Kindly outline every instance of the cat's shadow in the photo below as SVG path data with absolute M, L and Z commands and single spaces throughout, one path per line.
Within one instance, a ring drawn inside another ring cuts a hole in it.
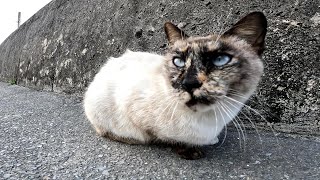
M 241 161 L 253 155 L 253 151 L 263 148 L 264 145 L 257 147 L 258 141 L 254 136 L 250 136 L 251 141 L 247 143 L 247 147 L 243 147 L 243 144 L 239 138 L 236 132 L 229 132 L 226 136 L 222 133 L 220 134 L 219 139 L 220 141 L 216 144 L 212 145 L 208 145 L 201 147 L 201 148 L 205 154 L 204 158 L 199 159 L 200 162 L 207 161 L 222 161 L 226 160 L 231 161 Z M 133 145 L 125 144 L 121 142 L 114 141 L 103 137 L 102 142 L 107 141 L 115 146 L 122 146 L 123 150 L 125 151 L 127 155 L 139 155 L 143 151 L 143 158 L 149 159 L 150 158 L 154 159 L 155 158 L 161 161 L 164 159 L 178 161 L 184 160 L 175 153 L 174 146 L 169 144 L 162 143 L 160 142 L 147 145 Z M 251 150 L 253 149 L 248 146 L 254 146 L 255 150 Z
M 220 135 L 219 139 L 221 139 L 221 141 L 216 144 L 203 146 L 201 148 L 204 153 L 205 153 L 205 157 L 201 159 L 204 160 L 213 160 L 222 159 L 225 157 L 228 159 L 242 159 L 242 156 L 239 156 L 239 154 L 247 153 L 245 149 L 241 147 L 239 139 L 234 135 L 229 135 L 225 137 L 222 137 L 225 135 Z M 160 143 L 154 143 L 146 146 L 150 147 L 151 152 L 149 153 L 158 153 L 165 152 L 165 154 L 167 154 L 172 153 L 175 157 L 173 158 L 178 160 L 181 159 L 174 151 L 174 146 L 168 144 Z M 163 155 L 164 154 L 160 155 L 162 157 Z

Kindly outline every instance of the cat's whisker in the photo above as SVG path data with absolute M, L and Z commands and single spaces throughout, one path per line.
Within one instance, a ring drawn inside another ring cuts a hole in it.
M 270 109 L 270 104 L 265 103 L 264 104 L 262 100 L 259 100 L 258 96 L 254 96 L 257 98 L 257 101 L 252 101 L 255 102 L 264 107 L 265 109 L 260 109 L 262 112 L 267 114 L 273 118 L 279 121 L 281 121 L 281 118 L 280 120 L 279 116 L 276 115 L 269 110 L 265 110 L 268 109 Z M 267 108 L 265 108 L 266 106 Z
M 214 118 L 216 126 L 215 127 L 215 132 L 218 132 L 218 128 L 217 123 L 218 125 L 218 119 L 216 111 L 216 109 L 213 109 L 214 113 L 215 120 Z M 217 133 L 217 137 L 218 139 L 218 135 Z
M 242 137 L 243 141 L 243 145 L 242 149 L 244 149 L 245 151 L 246 145 L 246 133 L 245 128 L 242 121 L 236 116 L 235 116 L 234 120 L 235 122 L 238 126 L 240 130 Z M 241 141 L 241 137 L 240 140 L 238 141 Z M 239 122 L 240 120 L 240 124 Z M 241 148 L 241 146 L 239 147 Z
M 245 99 L 248 99 L 248 97 L 246 97 L 246 96 L 236 92 L 231 92 L 229 91 L 228 93 L 235 96 Z
M 226 121 L 220 108 L 220 106 L 215 106 L 217 107 L 221 117 L 222 117 L 222 119 L 224 122 L 224 128 L 225 130 L 224 137 L 221 143 L 218 147 L 221 147 L 224 143 L 226 139 L 227 135 L 227 126 Z
M 235 119 L 240 122 L 240 128 L 242 125 L 243 133 L 242 131 L 243 135 L 242 133 L 243 137 L 243 142 L 244 146 L 243 144 L 243 149 L 246 150 L 246 146 L 247 136 L 246 128 L 243 122 L 239 117 L 240 116 L 236 115 Z
M 241 93 L 237 90 L 232 88 L 231 88 L 228 89 L 228 90 L 236 93 L 241 95 L 245 95 Z
M 243 139 L 244 137 L 244 149 L 245 151 L 247 136 L 246 127 L 243 122 L 243 121 L 238 115 L 238 113 L 235 117 L 239 122 L 240 120 L 241 125 L 243 128 L 244 134 Z M 231 112 L 231 109 L 229 105 L 225 103 L 223 104 L 228 107 Z M 226 102 L 225 100 L 224 102 Z M 235 108 L 237 108 L 236 106 Z
M 247 99 L 248 99 L 248 95 L 241 93 L 238 91 L 233 89 L 229 89 L 229 93 L 235 95 L 239 96 L 237 97 L 241 97 Z
M 229 94 L 232 96 L 236 96 L 234 97 L 240 98 L 244 100 L 247 100 L 249 98 L 239 95 L 229 92 Z
M 258 111 L 247 105 L 235 99 L 228 96 L 226 96 L 224 97 L 232 101 L 241 105 L 245 108 L 247 108 L 255 113 L 265 120 L 268 124 L 269 123 Z
M 215 42 L 214 41 L 215 46 L 219 40 L 220 39 L 222 35 L 222 31 L 224 31 L 226 22 L 228 21 L 229 17 L 230 16 L 233 9 L 234 8 L 231 8 L 222 26 L 220 29 L 219 34 L 218 32 L 218 36 Z
M 222 14 L 221 14 L 218 20 L 218 27 L 220 27 L 220 32 L 221 30 L 221 24 Z
M 243 139 L 244 145 L 243 143 L 243 147 L 245 150 L 246 140 L 246 135 L 245 135 L 246 133 L 245 128 L 243 122 L 239 119 L 237 115 L 236 115 L 234 119 L 235 122 L 239 128 Z M 227 112 L 228 110 L 229 117 L 231 117 L 232 111 L 228 105 L 224 103 L 222 101 L 220 102 L 222 106 L 226 109 Z M 242 128 L 243 126 L 244 130 Z M 241 139 L 242 138 L 238 139 L 241 140 Z M 240 124 L 239 122 L 240 120 Z
M 241 127 L 239 127 L 236 121 L 232 121 L 232 122 L 235 126 L 237 130 L 239 139 L 239 142 L 240 148 L 242 147 L 241 138 L 241 132 L 239 131 L 242 131 Z M 231 119 L 233 119 L 231 115 L 227 112 L 225 108 L 222 104 L 222 102 L 218 101 L 217 102 L 220 106 L 224 113 L 226 115 Z
M 268 121 L 256 110 L 245 104 L 230 97 L 226 96 L 224 97 L 226 98 L 245 107 L 252 111 L 253 112 L 258 115 L 264 120 L 271 130 L 273 134 L 276 138 L 277 142 L 277 144 L 279 144 L 279 140 L 278 140 L 276 132 L 274 130 Z
M 248 119 L 252 126 L 255 130 L 257 134 L 260 141 L 261 144 L 262 142 L 262 141 L 259 131 L 257 127 L 251 119 L 252 118 L 249 118 L 244 112 L 243 113 L 241 109 L 240 112 L 240 113 L 245 116 L 246 119 Z M 236 106 L 235 105 L 231 103 L 229 99 L 225 99 L 225 102 L 230 104 L 232 106 L 236 108 L 238 107 Z
M 174 103 L 174 101 L 170 101 L 168 100 L 171 100 L 171 98 L 169 98 L 164 102 L 166 102 L 169 101 L 169 103 L 167 105 L 165 108 L 164 107 L 161 113 L 160 113 L 157 119 L 157 121 L 162 118 L 163 113 L 169 108 L 169 111 L 171 107 Z
M 183 32 L 181 30 L 180 35 L 182 39 L 183 41 L 185 37 L 184 36 Z
M 244 97 L 246 96 L 233 89 L 228 89 L 234 92 L 229 92 L 229 94 L 242 98 L 246 99 L 248 98 Z M 248 100 L 249 102 L 252 101 L 255 103 L 257 103 L 262 106 L 268 106 L 268 104 L 264 103 L 263 104 L 261 100 L 259 100 L 259 96 L 253 96 L 258 99 L 256 100 L 258 101 L 254 101 L 251 99 Z M 278 120 L 280 120 L 279 117 L 278 117 L 269 111 L 262 109 L 260 109 L 260 110 Z M 259 90 L 256 91 L 259 92 Z
M 242 137 L 241 134 L 240 129 L 241 129 L 238 125 L 236 120 L 234 119 L 232 122 L 236 128 L 237 130 L 239 141 L 240 150 L 242 148 L 241 137 Z
M 218 26 L 216 27 L 220 28 L 219 32 L 220 32 L 222 28 L 221 27 L 222 22 L 221 24 L 222 14 L 220 14 L 220 16 L 217 20 Z M 218 34 L 215 32 L 214 30 L 214 34 Z M 216 44 L 216 41 L 215 42 Z
M 179 103 L 179 101 L 176 102 L 174 107 L 170 118 L 170 123 L 171 121 L 172 120 L 176 109 Z

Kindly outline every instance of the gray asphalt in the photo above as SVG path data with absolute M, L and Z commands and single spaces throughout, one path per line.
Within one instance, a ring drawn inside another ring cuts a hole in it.
M 190 161 L 181 159 L 174 154 L 169 147 L 154 145 L 146 146 L 128 145 L 115 142 L 97 136 L 84 116 L 80 97 L 64 95 L 48 92 L 40 92 L 5 83 L 0 83 L 0 179 L 102 179 L 106 178 L 115 179 L 320 179 L 320 142 L 315 139 L 308 139 L 297 136 L 293 137 L 282 134 L 276 135 L 266 132 L 260 132 L 261 141 L 255 132 L 247 132 L 246 148 L 239 146 L 238 132 L 229 131 L 226 140 L 222 145 L 209 146 L 205 148 L 207 157 L 200 160 Z

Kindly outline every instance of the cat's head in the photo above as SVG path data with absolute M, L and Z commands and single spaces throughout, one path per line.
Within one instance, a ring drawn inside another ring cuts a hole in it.
M 233 27 L 221 35 L 215 34 L 204 37 L 190 37 L 176 26 L 169 22 L 165 23 L 165 31 L 170 45 L 166 57 L 167 69 L 171 83 L 177 94 L 184 103 L 193 110 L 206 111 L 212 108 L 220 101 L 227 100 L 228 97 L 240 99 L 236 96 L 244 98 L 243 102 L 247 100 L 256 88 L 257 85 L 263 72 L 263 64 L 260 58 L 264 49 L 264 41 L 266 33 L 267 21 L 262 12 L 254 12 L 249 14 L 236 23 Z

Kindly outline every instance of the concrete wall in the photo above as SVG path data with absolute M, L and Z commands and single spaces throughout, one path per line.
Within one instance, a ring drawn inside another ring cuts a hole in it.
M 256 96 L 250 100 L 250 105 L 256 109 L 260 110 L 262 115 L 269 121 L 274 123 L 274 128 L 283 131 L 289 131 L 308 134 L 320 134 L 319 109 L 320 103 L 319 78 L 320 60 L 319 56 L 320 42 L 320 4 L 318 0 L 283 0 L 279 1 L 267 0 L 262 1 L 224 0 L 181 0 L 177 1 L 163 0 L 120 0 L 116 1 L 106 0 L 53 0 L 24 24 L 0 45 L 0 80 L 8 82 L 16 82 L 20 85 L 42 90 L 70 93 L 82 93 L 101 65 L 109 56 L 117 56 L 127 49 L 157 52 L 163 54 L 167 46 L 163 29 L 164 21 L 172 21 L 180 26 L 189 34 L 202 35 L 225 30 L 242 16 L 252 11 L 263 11 L 267 16 L 269 23 L 267 38 L 267 49 L 264 55 L 266 70 L 265 75 Z M 265 124 L 263 118 L 252 115 L 251 119 L 258 123 Z

